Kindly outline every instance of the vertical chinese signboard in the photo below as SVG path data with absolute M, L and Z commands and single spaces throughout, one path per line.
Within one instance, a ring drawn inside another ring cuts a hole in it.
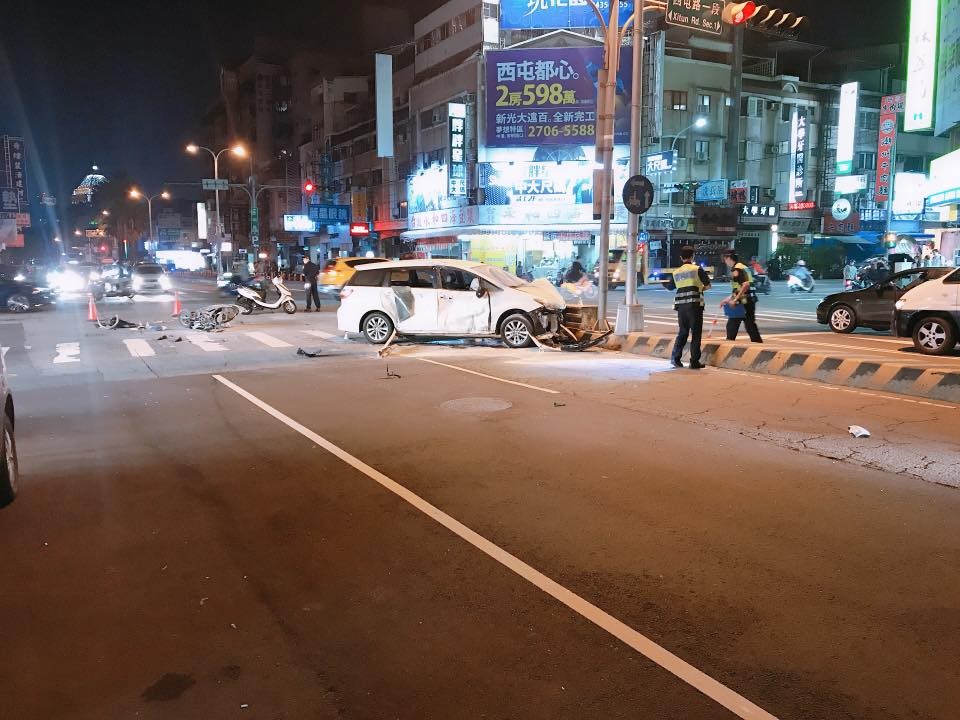
M 804 188 L 805 182 L 807 151 L 808 147 L 807 138 L 808 127 L 807 122 L 807 108 L 796 106 L 793 111 L 791 126 L 791 141 L 792 159 L 790 177 L 790 186 L 788 192 L 788 202 L 794 202 L 804 199 L 805 195 Z
M 888 202 L 890 199 L 894 175 L 895 152 L 898 127 L 897 115 L 903 111 L 905 106 L 905 99 L 904 94 L 884 96 L 881 101 L 879 124 L 876 176 L 874 198 L 876 202 Z
M 466 132 L 465 128 L 466 106 L 461 103 L 448 103 L 448 132 L 449 150 L 448 195 L 452 197 L 465 197 L 467 193 L 465 143 Z
M 667 6 L 665 17 L 668 24 L 674 25 L 715 35 L 720 35 L 722 31 L 722 15 L 725 4 L 723 0 L 667 0 Z
M 18 137 L 2 136 L 2 165 L 0 165 L 0 190 L 2 201 L 2 212 L 25 212 L 29 204 L 26 177 L 26 163 L 23 139 Z

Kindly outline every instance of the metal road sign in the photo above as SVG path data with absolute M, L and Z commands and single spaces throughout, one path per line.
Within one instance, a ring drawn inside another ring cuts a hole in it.
M 217 191 L 215 190 L 225 191 L 229 189 L 229 183 L 228 179 L 223 178 L 221 179 L 202 179 L 202 189 L 204 190 Z
M 724 0 L 706 0 L 691 2 L 691 0 L 667 0 L 667 7 L 665 15 L 666 23 L 719 36 L 722 31 L 722 15 L 725 4 Z
M 641 215 L 651 208 L 654 198 L 654 189 L 652 184 L 648 178 L 642 175 L 637 175 L 628 179 L 624 186 L 622 197 L 624 206 L 631 214 Z

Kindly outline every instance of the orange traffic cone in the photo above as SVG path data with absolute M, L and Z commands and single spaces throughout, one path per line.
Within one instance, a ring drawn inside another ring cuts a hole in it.
M 181 314 L 182 310 L 182 306 L 178 289 L 175 293 L 175 297 L 172 316 L 177 317 Z
M 98 312 L 94 298 L 92 294 L 89 294 L 88 309 L 88 321 L 99 322 Z

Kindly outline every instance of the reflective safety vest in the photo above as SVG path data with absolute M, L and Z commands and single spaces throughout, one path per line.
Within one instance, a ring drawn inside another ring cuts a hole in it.
M 692 263 L 686 263 L 674 271 L 673 278 L 676 290 L 674 309 L 678 309 L 682 306 L 696 303 L 703 307 L 704 303 L 703 291 L 705 287 L 700 278 L 700 267 Z
M 734 270 L 742 270 L 746 275 L 750 284 L 749 289 L 740 300 L 741 305 L 750 302 L 756 302 L 757 298 L 753 281 L 753 276 L 749 268 L 741 262 L 737 262 L 734 267 Z M 732 280 L 732 294 L 735 296 L 739 294 L 742 283 Z

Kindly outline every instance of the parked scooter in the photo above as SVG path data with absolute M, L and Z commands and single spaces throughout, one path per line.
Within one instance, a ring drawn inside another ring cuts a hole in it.
M 294 314 L 298 309 L 290 291 L 285 285 L 280 277 L 276 277 L 271 280 L 279 293 L 279 298 L 273 302 L 266 302 L 257 291 L 244 285 L 237 286 L 237 293 L 238 297 L 237 304 L 241 309 L 242 314 L 248 315 L 258 308 L 273 310 L 282 308 L 287 314 Z

